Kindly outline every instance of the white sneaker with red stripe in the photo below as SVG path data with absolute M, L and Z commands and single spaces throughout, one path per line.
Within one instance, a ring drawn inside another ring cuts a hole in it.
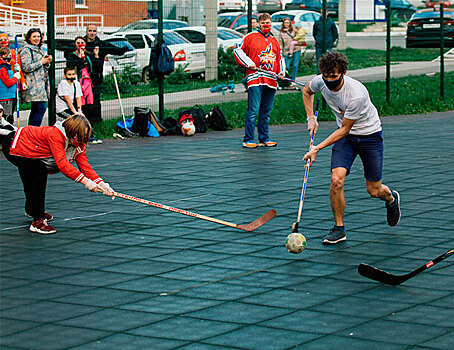
M 30 229 L 31 232 L 36 232 L 42 234 L 52 234 L 56 233 L 56 229 L 53 227 L 47 224 L 47 220 L 46 218 L 42 218 L 36 221 L 33 221 L 29 229 Z

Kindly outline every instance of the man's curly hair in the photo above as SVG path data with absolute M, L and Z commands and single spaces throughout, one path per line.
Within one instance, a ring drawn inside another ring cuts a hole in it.
M 340 53 L 336 52 L 329 52 L 320 57 L 319 62 L 319 69 L 323 74 L 327 74 L 334 73 L 337 67 L 338 73 L 343 73 L 347 70 L 348 66 L 348 60 L 345 56 Z

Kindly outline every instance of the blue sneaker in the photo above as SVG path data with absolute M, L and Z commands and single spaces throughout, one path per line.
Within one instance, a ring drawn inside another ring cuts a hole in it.
M 268 139 L 269 140 L 261 141 L 259 142 L 259 146 L 262 147 L 275 147 L 277 146 L 277 142 L 273 141 Z
M 387 214 L 387 219 L 388 225 L 392 227 L 397 225 L 399 222 L 401 217 L 400 202 L 400 196 L 398 192 L 397 191 L 393 191 L 391 192 L 395 200 L 391 205 L 386 204 Z
M 257 143 L 256 143 L 252 140 L 247 141 L 243 142 L 242 147 L 245 148 L 256 148 L 258 147 Z
M 339 227 L 334 226 L 330 231 L 330 233 L 326 236 L 324 238 L 322 242 L 323 244 L 327 245 L 332 244 L 336 244 L 343 241 L 347 240 L 346 235 L 344 229 Z

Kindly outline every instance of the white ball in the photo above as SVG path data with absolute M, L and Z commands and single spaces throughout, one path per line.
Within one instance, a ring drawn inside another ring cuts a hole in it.
M 181 129 L 183 134 L 186 136 L 192 136 L 194 135 L 196 130 L 195 131 L 195 127 L 193 123 L 193 122 L 188 120 L 188 121 L 183 122 Z
M 296 233 L 291 233 L 286 237 L 285 244 L 286 247 L 289 252 L 295 254 L 301 253 L 306 247 L 307 243 L 305 238 L 302 234 Z

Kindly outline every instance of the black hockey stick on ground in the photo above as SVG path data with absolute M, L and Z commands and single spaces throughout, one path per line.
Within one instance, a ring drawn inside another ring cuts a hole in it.
M 260 72 L 267 73 L 268 73 L 277 77 L 277 79 L 281 80 L 285 80 L 293 83 L 302 87 L 306 86 L 306 84 L 297 81 L 284 76 L 283 77 L 279 76 L 274 72 L 263 69 L 257 67 L 256 70 Z
M 376 268 L 366 264 L 361 263 L 358 267 L 358 271 L 362 276 L 387 284 L 394 285 L 398 285 L 404 282 L 436 264 L 454 254 L 454 248 L 445 253 L 407 274 L 403 275 L 395 275 Z

